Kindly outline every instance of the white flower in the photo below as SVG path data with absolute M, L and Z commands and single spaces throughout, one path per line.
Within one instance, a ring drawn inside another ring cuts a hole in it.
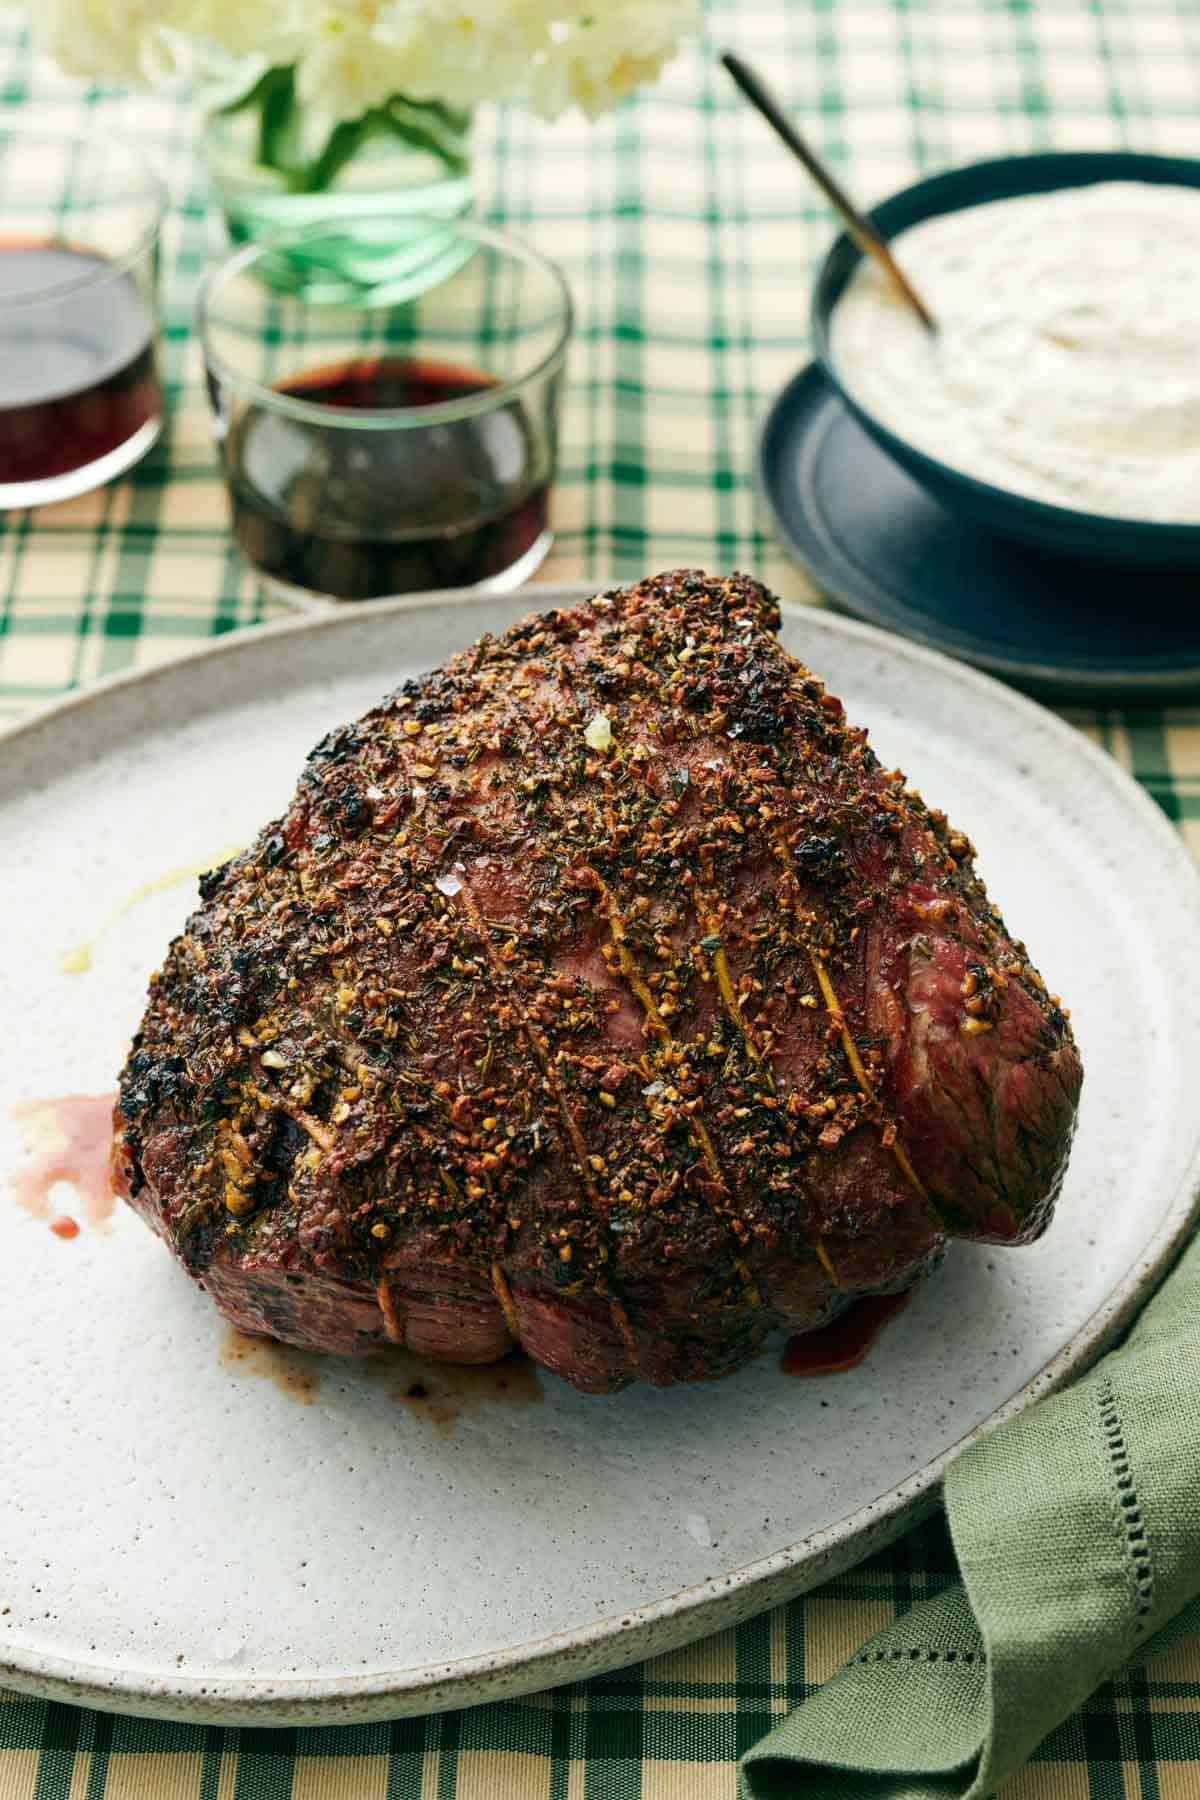
M 543 116 L 555 117 L 573 102 L 592 118 L 598 116 L 635 88 L 655 78 L 697 22 L 696 11 L 690 0 L 620 0 L 562 20 L 551 30 L 549 46 L 530 76 L 530 102 Z
M 179 7 L 163 0 L 43 0 L 31 11 L 31 25 L 36 46 L 53 57 L 67 73 L 110 80 L 147 81 L 161 71 L 164 35 L 172 29 Z
M 327 7 L 318 0 L 178 0 L 178 29 L 195 43 L 213 47 L 235 57 L 255 56 L 271 66 L 293 61 L 312 40 Z
M 198 65 L 211 67 L 214 58 L 253 58 L 258 66 L 296 64 L 298 92 L 306 106 L 332 119 L 357 117 L 396 94 L 415 101 L 440 100 L 454 107 L 471 107 L 486 99 L 515 99 L 552 118 L 574 103 L 593 116 L 657 73 L 697 23 L 698 0 L 597 0 L 591 11 L 554 0 L 41 0 L 36 9 L 29 0 L 39 43 L 75 74 L 149 81 L 180 65 L 180 48 L 192 47 Z
M 406 97 L 419 101 L 440 100 L 453 107 L 470 108 L 484 100 L 515 95 L 528 71 L 533 50 L 540 46 L 543 34 L 537 21 L 529 17 L 531 9 L 517 4 L 465 5 L 446 0 L 395 0 L 382 8 L 375 35 L 382 41 L 403 45 L 404 80 L 400 89 Z
M 380 42 L 374 28 L 374 8 L 366 4 L 325 10 L 312 40 L 304 46 L 297 65 L 297 93 L 303 102 L 337 118 L 354 118 L 385 102 L 399 87 L 404 61 Z

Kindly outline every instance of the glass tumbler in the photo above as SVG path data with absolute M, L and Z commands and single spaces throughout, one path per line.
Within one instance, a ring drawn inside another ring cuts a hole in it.
M 208 277 L 197 307 L 215 433 L 240 548 L 269 590 L 294 603 L 356 601 L 444 587 L 513 588 L 533 573 L 550 547 L 549 498 L 556 467 L 559 403 L 573 312 L 569 292 L 558 268 L 518 240 L 474 221 L 367 215 L 334 220 L 241 249 Z
M 162 422 L 162 398 L 157 368 L 159 234 L 166 192 L 141 158 L 94 135 L 54 136 L 16 124 L 0 126 L 0 508 L 14 508 L 60 500 L 102 484 L 134 464 L 158 438 Z

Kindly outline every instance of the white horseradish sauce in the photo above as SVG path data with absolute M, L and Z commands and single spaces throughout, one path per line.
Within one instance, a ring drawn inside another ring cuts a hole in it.
M 873 262 L 860 263 L 834 310 L 831 322 L 831 360 L 850 395 L 894 434 L 956 470 L 1030 497 L 1094 513 L 1162 522 L 1200 523 L 1200 188 L 1114 181 L 988 203 L 921 222 L 892 239 L 898 260 L 938 320 L 939 334 L 930 336 Z

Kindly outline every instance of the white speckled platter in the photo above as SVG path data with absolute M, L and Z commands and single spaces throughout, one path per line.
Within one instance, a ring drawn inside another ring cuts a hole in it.
M 304 753 L 327 729 L 479 633 L 565 596 L 540 588 L 508 599 L 393 603 L 241 635 L 191 659 L 90 691 L 0 739 L 0 1419 L 0 1684 L 133 1712 L 254 1724 L 344 1722 L 436 1709 L 534 1689 L 673 1647 L 800 1591 L 853 1562 L 928 1504 L 953 1447 L 1081 1368 L 1154 1284 L 1192 1216 L 1200 1155 L 1194 1072 L 1200 1064 L 1200 885 L 1173 832 L 1128 777 L 1071 729 L 999 685 L 913 645 L 805 608 L 786 612 L 784 640 L 828 679 L 876 744 L 975 837 L 990 890 L 1074 1015 L 1087 1071 L 1080 1127 L 1064 1198 L 1048 1237 L 1023 1252 L 958 1247 L 860 1370 L 821 1381 L 787 1379 L 773 1356 L 714 1386 L 586 1399 L 548 1377 L 515 1376 L 506 1390 L 429 1375 L 426 1397 L 397 1398 L 420 1377 L 273 1354 L 231 1355 L 227 1327 L 139 1221 L 125 1211 L 62 1242 L 4 1191 L 23 1154 L 19 1102 L 111 1088 L 152 967 L 195 901 L 192 878 L 119 910 L 134 890 L 243 842 L 287 800 Z M 115 914 L 85 974 L 63 974 L 61 957 Z

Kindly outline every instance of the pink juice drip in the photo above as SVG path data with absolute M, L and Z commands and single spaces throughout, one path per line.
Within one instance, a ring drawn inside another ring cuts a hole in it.
M 115 1207 L 115 1195 L 111 1185 L 109 1166 L 115 1094 L 73 1095 L 28 1102 L 15 1109 L 15 1116 L 33 1122 L 37 1137 L 54 1135 L 55 1143 L 32 1151 L 28 1161 L 15 1170 L 9 1181 L 18 1203 L 38 1219 L 48 1219 L 53 1209 L 50 1195 L 56 1183 L 66 1182 L 77 1190 L 86 1220 L 95 1226 L 110 1217 Z

